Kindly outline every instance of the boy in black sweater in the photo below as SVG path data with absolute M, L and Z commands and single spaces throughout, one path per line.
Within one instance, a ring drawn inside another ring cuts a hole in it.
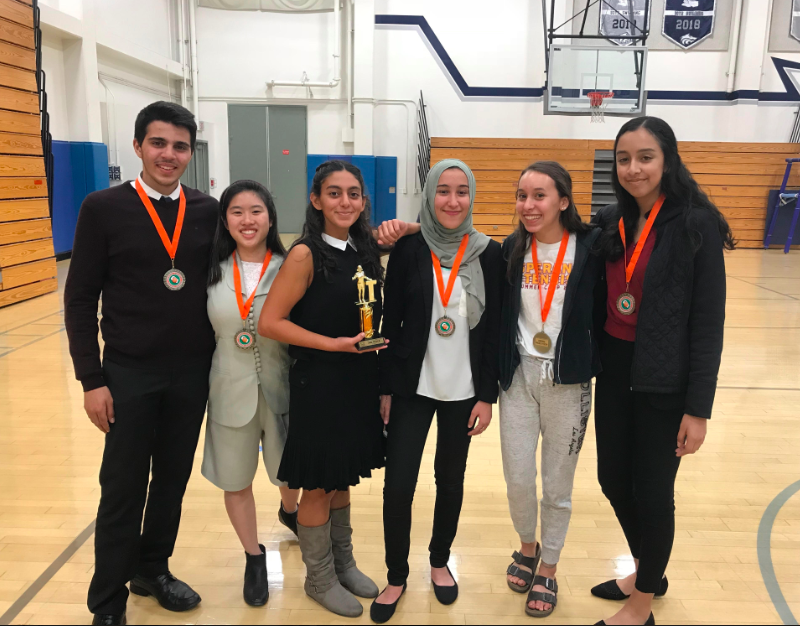
M 207 400 L 210 363 L 215 343 L 206 308 L 207 271 L 218 212 L 216 199 L 180 185 L 179 180 L 193 155 L 197 126 L 190 111 L 173 103 L 157 102 L 142 110 L 136 120 L 134 148 L 144 167 L 136 180 L 88 195 L 81 207 L 64 297 L 66 326 L 76 377 L 83 385 L 87 416 L 107 436 L 100 474 L 101 494 L 95 534 L 95 570 L 87 601 L 95 624 L 124 624 L 129 580 L 132 593 L 153 596 L 168 610 L 183 611 L 196 607 L 201 599 L 189 586 L 170 575 L 168 564 L 178 532 L 182 500 L 190 474 Z M 105 345 L 101 363 L 97 311 L 102 294 L 101 329 Z

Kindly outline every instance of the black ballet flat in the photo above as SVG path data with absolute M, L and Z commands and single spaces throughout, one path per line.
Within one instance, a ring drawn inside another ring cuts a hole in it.
M 375 599 L 370 608 L 370 617 L 372 621 L 378 624 L 382 624 L 390 620 L 394 615 L 399 602 L 405 593 L 408 585 L 404 583 L 401 594 L 395 602 L 391 604 L 379 604 Z
M 618 586 L 616 579 L 612 579 L 596 586 L 590 590 L 593 595 L 604 600 L 620 601 L 628 599 L 629 595 L 623 593 Z M 654 597 L 663 597 L 667 593 L 669 585 L 666 575 L 661 582 L 661 587 Z
M 656 626 L 656 623 L 654 618 L 654 614 L 651 612 L 649 617 L 645 623 L 644 622 L 644 626 Z M 606 626 L 606 622 L 604 620 L 600 620 L 602 621 L 596 622 L 594 626 Z
M 458 599 L 458 585 L 448 566 L 446 566 L 448 572 L 454 580 L 454 585 L 450 586 L 440 586 L 432 581 L 435 596 L 440 603 L 444 605 L 451 605 Z

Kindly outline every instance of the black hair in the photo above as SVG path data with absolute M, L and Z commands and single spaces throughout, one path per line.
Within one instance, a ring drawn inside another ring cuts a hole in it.
M 136 117 L 134 136 L 139 145 L 143 145 L 150 124 L 156 121 L 165 122 L 189 131 L 191 138 L 191 149 L 193 153 L 196 145 L 197 126 L 194 116 L 189 110 L 182 106 L 172 102 L 159 101 L 150 104 L 141 110 Z
M 554 161 L 536 161 L 521 172 L 519 179 L 529 172 L 535 172 L 543 174 L 552 179 L 560 198 L 567 198 L 569 203 L 566 209 L 560 212 L 559 219 L 563 228 L 570 233 L 586 232 L 593 227 L 583 221 L 575 204 L 572 189 L 572 180 L 570 174 L 561 164 Z M 512 285 L 516 277 L 514 269 L 525 257 L 528 247 L 528 233 L 522 221 L 519 220 L 514 244 L 509 256 L 507 279 Z
M 627 234 L 636 232 L 641 210 L 636 200 L 622 185 L 619 179 L 616 163 L 617 146 L 621 137 L 627 133 L 644 128 L 656 139 L 664 155 L 664 167 L 660 185 L 662 193 L 666 196 L 666 201 L 683 205 L 684 217 L 688 236 L 695 251 L 702 245 L 702 239 L 698 230 L 692 226 L 697 211 L 707 211 L 715 218 L 725 249 L 733 250 L 736 243 L 729 225 L 717 207 L 701 189 L 681 159 L 675 134 L 667 122 L 657 117 L 645 116 L 629 120 L 620 129 L 616 137 L 614 148 L 615 165 L 612 169 L 612 184 Z M 606 258 L 613 260 L 620 258 L 623 253 L 623 244 L 616 224 L 609 224 L 601 236 L 599 245 Z
M 258 195 L 266 207 L 269 219 L 270 226 L 266 241 L 267 249 L 278 255 L 286 257 L 286 250 L 281 241 L 278 228 L 278 221 L 276 208 L 272 195 L 265 186 L 258 182 L 250 180 L 240 180 L 232 184 L 222 192 L 219 204 L 219 216 L 212 246 L 211 260 L 209 270 L 208 287 L 218 283 L 222 278 L 221 263 L 231 257 L 237 246 L 227 227 L 227 211 L 234 198 L 242 192 L 249 191 Z
M 380 261 L 380 251 L 374 236 L 370 220 L 371 205 L 360 169 L 350 163 L 340 160 L 330 160 L 317 167 L 311 186 L 311 193 L 319 198 L 322 194 L 322 185 L 329 176 L 339 171 L 347 171 L 355 177 L 361 187 L 364 198 L 365 207 L 356 222 L 350 226 L 349 233 L 356 247 L 361 264 L 367 275 L 378 281 L 379 286 L 383 284 L 384 271 Z M 306 245 L 311 249 L 314 261 L 314 272 L 321 272 L 327 281 L 332 273 L 337 267 L 336 258 L 322 237 L 325 225 L 325 218 L 323 212 L 315 208 L 310 200 L 306 210 L 306 218 L 301 237 L 293 245 L 301 243 Z

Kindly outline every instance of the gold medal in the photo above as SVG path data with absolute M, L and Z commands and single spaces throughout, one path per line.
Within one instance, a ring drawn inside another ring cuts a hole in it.
M 533 341 L 533 346 L 536 351 L 542 354 L 547 354 L 551 350 L 552 344 L 552 340 L 547 334 L 543 332 L 539 332 L 534 336 Z

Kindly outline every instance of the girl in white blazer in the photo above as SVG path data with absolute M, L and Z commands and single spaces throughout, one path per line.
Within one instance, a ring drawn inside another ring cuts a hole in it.
M 225 505 L 232 524 L 246 552 L 246 565 L 243 594 L 246 604 L 263 607 L 269 599 L 265 548 L 258 542 L 256 508 L 252 485 L 258 466 L 259 446 L 271 482 L 280 488 L 282 502 L 278 514 L 280 522 L 296 534 L 298 490 L 291 490 L 276 478 L 288 430 L 290 356 L 287 345 L 258 335 L 256 327 L 265 299 L 286 254 L 278 233 L 276 209 L 271 194 L 262 184 L 245 180 L 231 184 L 221 195 L 219 220 L 210 264 L 208 298 L 208 315 L 214 329 L 217 343 L 211 367 L 207 425 L 202 475 L 225 492 Z

